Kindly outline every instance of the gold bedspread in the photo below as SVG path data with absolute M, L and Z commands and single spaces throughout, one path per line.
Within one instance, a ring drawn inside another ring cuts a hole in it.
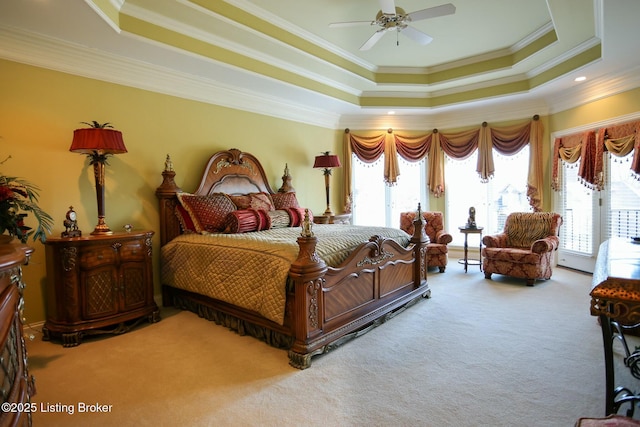
M 191 234 L 181 235 L 165 245 L 161 251 L 161 279 L 163 284 L 211 297 L 258 313 L 268 319 L 282 325 L 284 317 L 287 278 L 291 263 L 297 258 L 299 248 L 297 242 L 301 229 L 296 227 L 275 229 L 239 234 Z M 398 229 L 380 227 L 316 224 L 312 229 L 318 239 L 317 254 L 330 266 L 339 266 L 356 247 L 374 235 L 392 238 L 405 247 L 409 242 L 409 235 Z

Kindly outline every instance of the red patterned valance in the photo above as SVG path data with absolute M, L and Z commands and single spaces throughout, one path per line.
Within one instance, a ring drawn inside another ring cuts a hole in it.
M 580 159 L 580 164 L 578 174 L 581 181 L 585 186 L 597 190 L 604 189 L 603 156 L 605 151 L 613 155 L 622 157 L 634 150 L 630 171 L 636 179 L 640 179 L 640 120 L 601 128 L 596 131 L 588 131 L 557 138 L 554 144 L 552 179 L 552 188 L 557 191 L 561 190 L 558 181 L 559 165 L 560 160 L 568 163 L 574 163 Z

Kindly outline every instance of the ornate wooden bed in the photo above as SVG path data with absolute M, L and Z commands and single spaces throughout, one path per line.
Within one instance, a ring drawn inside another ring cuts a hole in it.
M 375 235 L 364 241 L 337 267 L 329 267 L 316 253 L 318 239 L 313 233 L 313 226 L 308 216 L 301 226 L 297 241 L 299 248 L 297 258 L 289 267 L 283 325 L 268 319 L 258 313 L 226 302 L 171 286 L 163 282 L 163 304 L 189 310 L 238 332 L 256 337 L 275 347 L 287 349 L 291 365 L 299 369 L 310 367 L 312 356 L 323 353 L 385 321 L 420 299 L 430 297 L 430 290 L 427 283 L 426 246 L 428 239 L 424 233 L 423 215 L 418 215 L 414 235 L 410 237 L 408 247 L 403 247 L 394 240 Z M 195 195 L 210 195 L 215 193 L 244 194 L 264 192 L 274 195 L 259 161 L 252 155 L 235 149 L 215 153 L 208 161 Z M 167 155 L 162 185 L 155 191 L 159 201 L 161 244 L 162 248 L 182 233 L 176 210 L 182 190 L 176 185 L 173 166 Z M 344 227 L 338 224 L 327 227 Z M 280 192 L 287 191 L 284 185 Z

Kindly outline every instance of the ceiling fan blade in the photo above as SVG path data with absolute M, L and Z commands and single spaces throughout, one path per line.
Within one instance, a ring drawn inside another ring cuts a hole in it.
M 453 14 L 455 13 L 456 9 L 454 5 L 450 3 L 438 6 L 412 12 L 407 15 L 408 21 L 417 21 L 432 18 Z
M 384 35 L 386 31 L 385 29 L 382 29 L 375 32 L 360 48 L 361 51 L 363 51 L 371 49 Z
M 333 28 L 348 27 L 366 25 L 374 25 L 375 23 L 376 22 L 368 21 L 346 21 L 344 22 L 337 22 L 331 23 L 330 22 L 329 27 Z
M 396 10 L 395 1 L 393 0 L 379 0 L 380 5 L 381 9 L 384 14 L 394 15 L 396 14 Z
M 432 42 L 434 38 L 410 26 L 407 27 L 400 29 L 400 33 L 405 35 L 405 36 L 422 45 L 426 45 Z

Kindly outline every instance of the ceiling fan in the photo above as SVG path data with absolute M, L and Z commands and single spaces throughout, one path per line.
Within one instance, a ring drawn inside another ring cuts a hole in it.
M 381 39 L 386 32 L 395 30 L 422 45 L 430 43 L 434 38 L 410 26 L 409 23 L 421 20 L 454 14 L 456 9 L 454 5 L 450 3 L 445 4 L 412 12 L 407 14 L 402 8 L 396 7 L 394 0 L 379 0 L 381 9 L 376 16 L 375 21 L 360 21 L 338 22 L 329 24 L 330 27 L 345 27 L 363 25 L 379 26 L 380 27 L 360 48 L 361 51 L 369 50 Z

